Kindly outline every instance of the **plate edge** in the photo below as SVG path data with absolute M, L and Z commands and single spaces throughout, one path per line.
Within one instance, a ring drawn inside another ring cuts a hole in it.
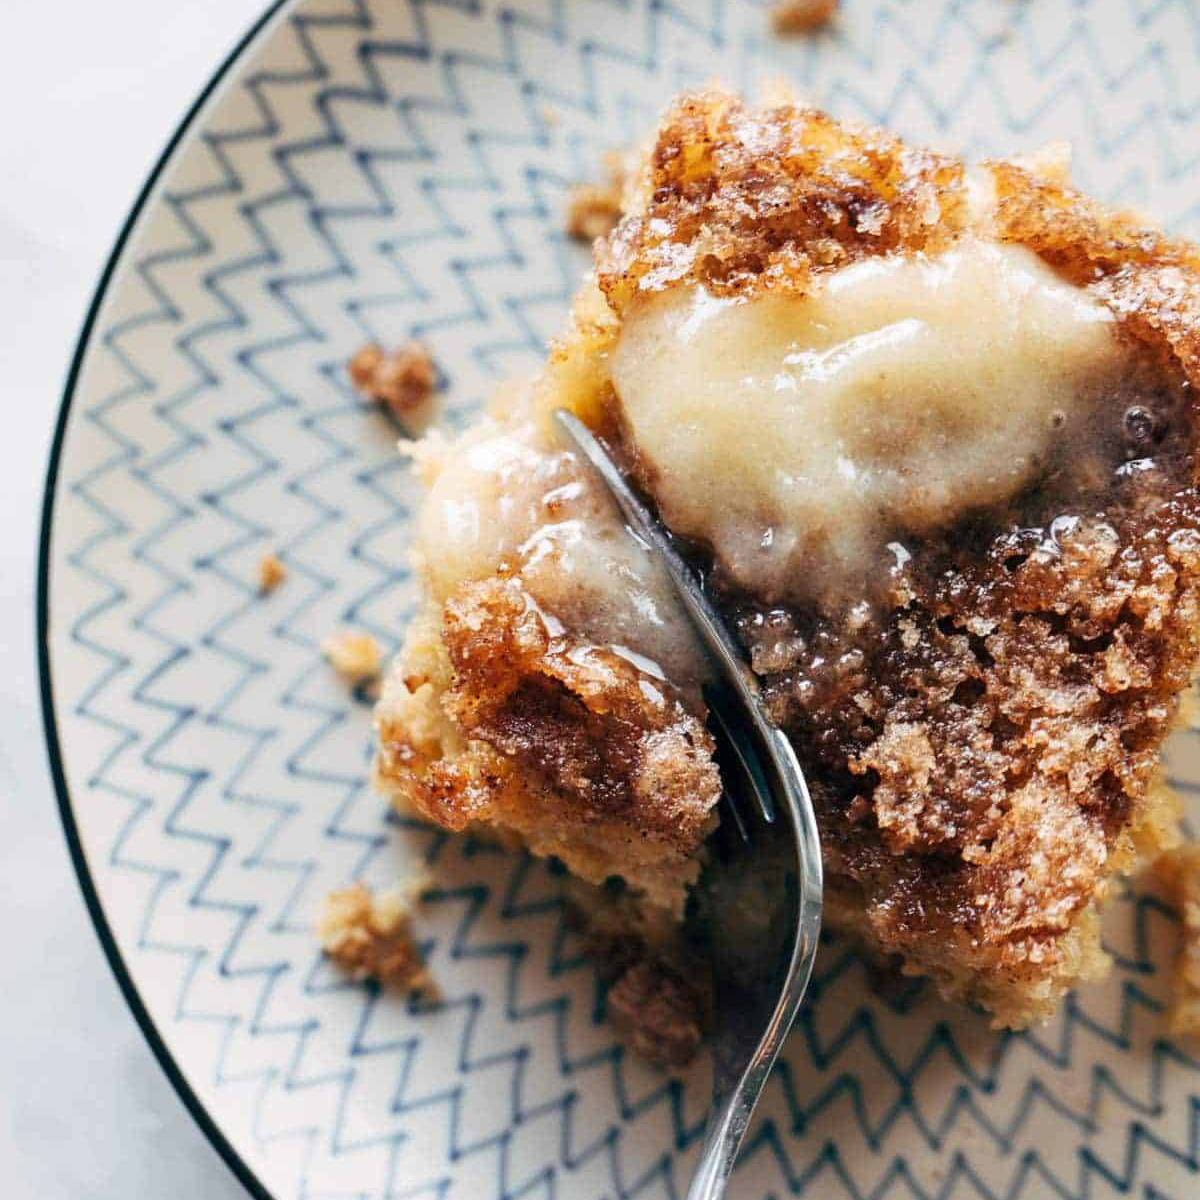
M 64 837 L 87 912 L 120 991 L 150 1049 L 182 1103 L 225 1165 L 255 1200 L 277 1200 L 224 1133 L 186 1077 L 144 1003 L 107 918 L 82 843 L 66 777 L 54 698 L 50 648 L 50 555 L 61 459 L 75 392 L 99 314 L 118 266 L 151 196 L 186 135 L 234 65 L 294 0 L 272 0 L 231 46 L 183 114 L 143 182 L 107 256 L 92 294 L 73 350 L 59 402 L 44 481 L 38 538 L 35 590 L 35 630 L 41 715 L 49 767 Z

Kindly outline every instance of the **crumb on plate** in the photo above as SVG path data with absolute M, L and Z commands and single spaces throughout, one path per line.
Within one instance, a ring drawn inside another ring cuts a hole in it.
M 626 169 L 624 157 L 620 152 L 613 151 L 605 154 L 603 161 L 607 179 L 600 183 L 587 183 L 574 186 L 570 191 L 566 213 L 566 231 L 573 239 L 588 243 L 611 232 L 622 215 L 621 202 L 626 180 Z
M 810 33 L 824 27 L 830 22 L 838 10 L 839 0 L 779 0 L 771 10 L 771 20 L 774 31 L 783 34 Z
M 1158 860 L 1155 874 L 1165 887 L 1182 923 L 1181 944 L 1176 958 L 1172 986 L 1172 1002 L 1168 1020 L 1172 1033 L 1187 1035 L 1200 1035 L 1200 842 L 1188 842 L 1165 853 Z
M 356 683 L 375 678 L 380 674 L 382 663 L 382 652 L 376 639 L 369 634 L 353 631 L 342 631 L 326 638 L 322 644 L 322 653 L 341 677 L 349 683 Z
M 340 967 L 357 980 L 370 979 L 411 992 L 432 993 L 434 989 L 431 977 L 413 937 L 411 925 L 412 889 L 396 888 L 375 894 L 359 881 L 352 885 L 328 894 L 316 929 L 324 952 Z
M 592 886 L 574 877 L 568 877 L 565 884 L 567 927 L 580 936 L 582 953 L 593 963 L 601 979 L 607 983 L 606 1015 L 616 1037 L 633 1053 L 657 1065 L 677 1069 L 690 1063 L 710 1031 L 712 1002 L 709 965 L 668 916 L 627 887 Z
M 650 1063 L 664 1067 L 679 1068 L 691 1061 L 705 1038 L 700 1015 L 702 1001 L 692 986 L 670 968 L 651 961 L 640 961 L 629 967 L 612 986 L 607 997 L 607 1013 L 610 1024 L 621 1040 L 633 1052 Z
M 436 389 L 437 373 L 429 351 L 421 342 L 411 341 L 389 352 L 376 344 L 367 345 L 355 354 L 348 364 L 348 373 L 356 389 L 369 400 L 386 408 L 398 418 L 409 415 L 426 404 Z
M 264 595 L 270 594 L 286 580 L 288 572 L 286 567 L 276 554 L 272 553 L 262 557 L 259 563 L 259 594 Z

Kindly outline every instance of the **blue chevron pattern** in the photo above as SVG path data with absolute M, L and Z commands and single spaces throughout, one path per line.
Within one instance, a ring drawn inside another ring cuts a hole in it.
M 682 1195 L 706 1114 L 705 1067 L 669 1080 L 628 1059 L 599 1021 L 597 982 L 562 920 L 561 882 L 551 869 L 382 815 L 369 786 L 369 699 L 348 696 L 319 660 L 319 640 L 342 624 L 368 629 L 394 649 L 411 601 L 404 546 L 415 493 L 393 449 L 395 431 L 351 394 L 342 364 L 364 340 L 428 339 L 445 374 L 449 423 L 465 421 L 497 380 L 530 369 L 560 322 L 585 258 L 558 229 L 567 184 L 589 173 L 601 149 L 639 137 L 672 90 L 719 76 L 748 89 L 779 75 L 841 115 L 888 123 L 912 137 L 980 154 L 1071 138 L 1079 182 L 1114 201 L 1148 205 L 1178 230 L 1200 233 L 1200 7 L 1192 0 L 847 0 L 836 28 L 796 43 L 769 37 L 764 0 L 317 0 L 288 9 L 252 44 L 180 146 L 118 267 L 76 392 L 64 450 L 52 549 L 52 665 L 69 786 L 89 863 L 128 969 L 191 1086 L 263 1184 L 276 1198 L 662 1200 Z M 884 1200 L 1079 1200 L 1120 1195 L 1179 1200 L 1200 1194 L 1200 1048 L 1169 1042 L 1161 1031 L 1173 918 L 1154 894 L 1129 891 L 1115 901 L 1108 926 L 1115 975 L 1076 994 L 1053 1026 L 1023 1035 L 996 1035 L 915 985 L 885 1001 L 868 993 L 862 963 L 831 941 L 736 1178 L 736 1194 Z M 321 896 L 355 876 L 381 882 L 425 862 L 439 881 L 421 923 L 442 1003 L 404 1002 L 346 982 L 318 958 L 309 929 Z M 1183 792 L 1200 796 L 1200 738 L 1192 734 L 1173 750 L 1169 769 Z M 271 550 L 289 565 L 289 583 L 266 601 L 254 595 L 256 560 Z

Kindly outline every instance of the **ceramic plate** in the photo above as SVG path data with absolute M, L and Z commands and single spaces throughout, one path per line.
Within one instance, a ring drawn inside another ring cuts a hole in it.
M 886 123 L 910 137 L 980 155 L 1070 139 L 1079 182 L 1109 200 L 1147 207 L 1180 232 L 1200 233 L 1200 13 L 1187 1 L 847 0 L 833 30 L 787 43 L 771 36 L 766 5 L 748 0 L 327 0 L 272 9 L 219 71 L 163 157 L 118 242 L 78 347 L 50 471 L 44 529 L 41 610 L 47 726 L 65 823 L 95 920 L 139 1022 L 189 1107 L 252 1193 L 271 1197 L 657 1199 L 684 1193 L 706 1111 L 706 1067 L 672 1078 L 630 1060 L 598 1017 L 599 984 L 563 922 L 559 878 L 545 866 L 389 817 L 369 788 L 370 708 L 322 663 L 319 642 L 350 625 L 395 648 L 413 599 L 405 552 L 416 493 L 395 451 L 396 430 L 352 394 L 343 364 L 364 341 L 428 340 L 444 373 L 444 420 L 461 425 L 500 379 L 529 369 L 559 327 L 586 257 L 561 231 L 567 184 L 594 173 L 601 151 L 641 136 L 670 92 L 717 76 L 749 90 L 780 75 L 839 115 Z M 846 946 L 823 947 L 809 1004 L 770 1083 L 732 1187 L 736 1197 L 1193 1197 L 1200 1194 L 1200 1057 L 1163 1032 L 1174 919 L 1153 893 L 1132 891 L 1113 902 L 1106 929 L 1115 971 L 1071 998 L 1054 1024 L 1022 1035 L 993 1034 L 980 1017 L 943 1007 L 920 985 L 881 999 Z M 322 895 L 356 877 L 383 884 L 426 863 L 438 886 L 418 925 L 444 1001 L 422 1005 L 346 981 L 321 960 L 310 929 Z M 257 561 L 268 551 L 283 557 L 291 577 L 268 599 L 255 595 Z M 1188 792 L 1190 741 L 1186 732 L 1173 750 L 1172 776 Z

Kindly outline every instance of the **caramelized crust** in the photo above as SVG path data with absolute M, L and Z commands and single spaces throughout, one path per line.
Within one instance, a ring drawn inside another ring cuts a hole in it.
M 455 679 L 443 705 L 465 735 L 484 741 L 545 779 L 564 796 L 568 811 L 583 821 L 592 816 L 619 816 L 642 835 L 662 840 L 685 854 L 693 852 L 710 825 L 710 813 L 720 794 L 720 779 L 711 757 L 715 746 L 702 721 L 688 711 L 674 694 L 616 653 L 550 635 L 546 621 L 516 583 L 495 579 L 466 585 L 446 604 L 444 635 Z
M 437 689 L 426 677 L 409 675 L 403 684 L 410 697 L 381 705 L 379 779 L 423 814 L 451 830 L 487 823 L 517 834 L 539 852 L 556 854 L 582 877 L 594 883 L 621 874 L 655 895 L 663 906 L 681 913 L 685 884 L 696 875 L 696 856 L 712 824 L 721 786 L 708 730 L 671 687 L 617 654 L 556 632 L 516 581 L 498 577 L 464 584 L 446 603 L 439 634 L 445 661 Z M 449 724 L 443 731 L 414 739 L 414 708 L 433 703 L 439 712 L 424 727 Z
M 965 226 L 967 208 L 962 161 L 910 147 L 883 130 L 845 125 L 816 110 L 784 106 L 756 111 L 730 95 L 708 93 L 683 96 L 666 115 L 634 196 L 635 206 L 597 252 L 598 282 L 618 315 L 639 291 L 655 290 L 686 281 L 700 282 L 717 295 L 774 287 L 805 291 L 811 276 L 867 256 L 895 250 L 937 250 Z
M 1093 291 L 1118 314 L 1127 333 L 1157 357 L 1161 371 L 1180 372 L 1194 387 L 1200 380 L 1200 252 L 1192 243 L 1167 237 L 1130 214 L 1108 211 L 1059 180 L 1040 176 L 1026 167 L 1004 162 L 987 163 L 996 191 L 995 225 L 999 237 L 1026 245 L 1072 282 Z

